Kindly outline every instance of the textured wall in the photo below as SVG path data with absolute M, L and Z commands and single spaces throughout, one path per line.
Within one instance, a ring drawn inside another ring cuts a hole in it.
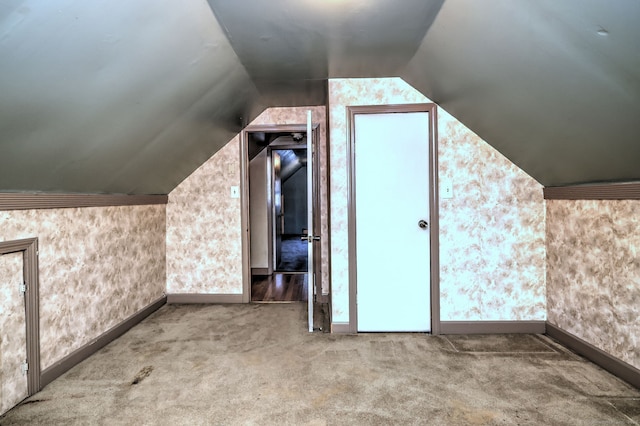
M 26 358 L 26 323 L 24 297 L 19 290 L 19 286 L 23 281 L 23 256 L 22 252 L 0 255 L 0 415 L 14 406 L 28 396 L 27 377 L 21 373 L 21 366 Z
M 214 293 L 227 294 L 242 293 L 241 234 L 241 206 L 239 198 L 230 199 L 230 187 L 234 185 L 239 186 L 239 137 L 237 136 L 201 166 L 170 193 L 167 208 L 167 293 Z
M 451 179 L 454 187 L 454 199 L 442 200 L 440 209 L 441 301 L 441 317 L 442 321 L 465 320 L 545 320 L 545 288 L 544 203 L 541 185 L 534 181 L 442 109 L 438 109 L 439 156 L 440 160 L 439 176 Z M 347 122 L 346 107 L 350 105 L 368 105 L 432 102 L 399 78 L 385 79 L 337 79 L 329 81 L 330 117 L 331 208 L 332 302 L 333 322 L 348 322 L 348 228 L 346 156 L 347 142 Z
M 240 199 L 231 199 L 229 195 L 231 185 L 240 185 L 239 134 L 206 162 L 169 194 L 169 203 L 167 207 L 167 293 L 242 294 L 241 209 Z M 306 124 L 306 111 L 311 108 L 314 123 L 319 123 L 321 191 L 322 235 L 328 235 L 326 159 L 326 113 L 324 107 L 299 107 L 295 108 L 269 108 L 253 121 L 250 125 Z M 328 243 L 325 237 L 322 242 L 323 284 L 328 283 Z
M 445 111 L 438 109 L 439 155 L 439 178 L 453 183 L 453 199 L 440 199 L 440 259 L 441 317 L 442 321 L 467 320 L 546 320 L 545 281 L 545 213 L 542 186 Z
M 638 308 L 640 304 L 640 200 L 604 201 L 582 200 L 578 201 L 560 200 L 547 200 L 547 280 L 548 320 L 553 324 L 577 336 L 612 355 L 640 369 L 640 316 Z
M 41 367 L 44 369 L 98 336 L 163 295 L 165 287 L 165 205 L 133 206 L 44 210 L 0 211 L 0 242 L 38 236 L 39 244 L 40 338 L 41 354 Z

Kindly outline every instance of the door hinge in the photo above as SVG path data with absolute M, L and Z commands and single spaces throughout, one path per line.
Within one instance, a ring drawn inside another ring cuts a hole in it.
M 19 289 L 21 293 L 25 294 L 27 290 L 27 286 L 26 282 L 22 282 L 24 283 L 20 284 Z
M 27 362 L 23 362 L 25 363 L 21 364 L 21 370 L 23 375 L 27 375 L 27 373 L 29 369 L 28 363 Z

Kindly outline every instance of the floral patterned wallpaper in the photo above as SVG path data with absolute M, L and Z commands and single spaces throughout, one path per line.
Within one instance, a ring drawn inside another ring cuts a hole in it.
M 546 316 L 545 283 L 544 200 L 541 186 L 450 115 L 438 107 L 439 176 L 453 182 L 453 198 L 440 201 L 440 255 L 441 321 L 474 320 L 544 320 Z M 331 206 L 332 322 L 349 322 L 349 280 L 347 186 L 346 154 L 347 150 L 347 106 L 416 103 L 432 102 L 399 78 L 380 79 L 335 79 L 329 81 L 330 149 L 331 176 L 330 181 Z
M 242 294 L 241 231 L 241 211 L 240 198 L 230 198 L 230 187 L 234 185 L 238 186 L 240 178 L 239 163 L 239 137 L 237 135 L 227 144 L 179 185 L 170 193 L 167 208 L 167 293 L 203 293 Z
M 147 206 L 132 206 L 9 211 L 0 211 L 0 241 L 37 237 L 39 249 L 40 340 L 41 352 L 41 368 L 45 369 L 163 296 L 165 288 L 165 205 L 151 205 Z
M 439 178 L 453 183 L 453 198 L 440 200 L 440 263 L 441 317 L 442 321 L 477 320 L 546 320 L 545 279 L 545 212 L 542 186 L 445 111 L 438 109 L 439 154 Z
M 240 136 L 237 135 L 170 193 L 167 209 L 167 293 L 219 294 L 241 294 L 243 290 L 242 281 L 241 200 L 230 198 L 230 186 L 240 186 Z M 321 192 L 322 235 L 328 235 L 326 155 L 326 113 L 324 107 L 300 107 L 296 108 L 270 108 L 257 117 L 250 125 L 306 124 L 306 111 L 312 109 L 313 123 L 319 123 Z M 328 241 L 322 238 L 322 282 L 328 284 Z
M 547 200 L 547 289 L 549 322 L 635 367 L 640 369 L 640 317 L 638 309 L 640 305 L 640 200 Z

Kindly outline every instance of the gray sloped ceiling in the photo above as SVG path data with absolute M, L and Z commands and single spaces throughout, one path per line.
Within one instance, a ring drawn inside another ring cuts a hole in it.
M 447 0 L 417 53 L 401 74 L 405 80 L 437 102 L 538 181 L 547 186 L 609 181 L 640 180 L 640 0 L 537 0 L 533 1 L 495 0 Z
M 636 0 L 485 0 L 270 0 L 185 0 L 180 2 L 141 0 L 118 2 L 102 0 L 0 0 L 0 191 L 167 194 L 267 106 L 325 105 L 327 78 L 399 76 L 436 101 L 545 186 L 640 179 L 640 2 Z
M 238 132 L 243 121 L 263 109 L 256 89 L 205 1 L 171 1 L 139 0 L 127 1 L 65 0 L 30 1 L 6 0 L 0 3 L 0 191 L 30 191 L 145 194 L 167 193 Z

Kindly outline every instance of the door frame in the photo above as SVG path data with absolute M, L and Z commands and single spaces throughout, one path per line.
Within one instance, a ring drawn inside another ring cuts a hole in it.
M 240 145 L 240 179 L 242 243 L 242 274 L 243 284 L 242 303 L 251 303 L 251 274 L 250 241 L 249 180 L 248 134 L 257 132 L 268 133 L 281 133 L 296 132 L 307 133 L 307 124 L 285 124 L 283 125 L 256 125 L 248 126 L 241 132 Z M 314 223 L 313 235 L 321 235 L 320 189 L 319 158 L 319 123 L 312 123 L 312 142 L 313 152 L 311 157 L 307 151 L 307 159 L 311 158 L 315 165 L 313 172 L 314 200 L 313 201 Z M 321 242 L 317 240 L 314 250 L 314 270 L 316 271 L 315 294 L 319 301 L 322 297 Z M 269 223 L 273 224 L 272 205 L 268 206 L 269 214 Z M 309 281 L 313 282 L 310 276 Z
M 3 242 L 0 242 L 0 256 L 7 254 L 22 252 L 23 258 L 23 278 L 27 287 L 25 295 L 26 344 L 26 357 L 28 365 L 27 377 L 28 391 L 28 397 L 34 394 L 41 390 L 40 340 L 39 337 L 39 285 L 38 262 L 38 238 L 23 239 Z
M 358 333 L 357 318 L 357 279 L 356 216 L 356 197 L 355 154 L 355 114 L 374 114 L 427 112 L 429 119 L 429 137 L 428 144 L 429 158 L 424 160 L 429 163 L 429 196 L 430 268 L 430 297 L 431 319 L 431 335 L 440 335 L 440 296 L 439 273 L 439 213 L 437 127 L 437 106 L 433 103 L 423 103 L 419 104 L 372 105 L 364 106 L 347 106 L 347 140 L 348 214 L 348 244 L 349 270 L 349 333 Z

